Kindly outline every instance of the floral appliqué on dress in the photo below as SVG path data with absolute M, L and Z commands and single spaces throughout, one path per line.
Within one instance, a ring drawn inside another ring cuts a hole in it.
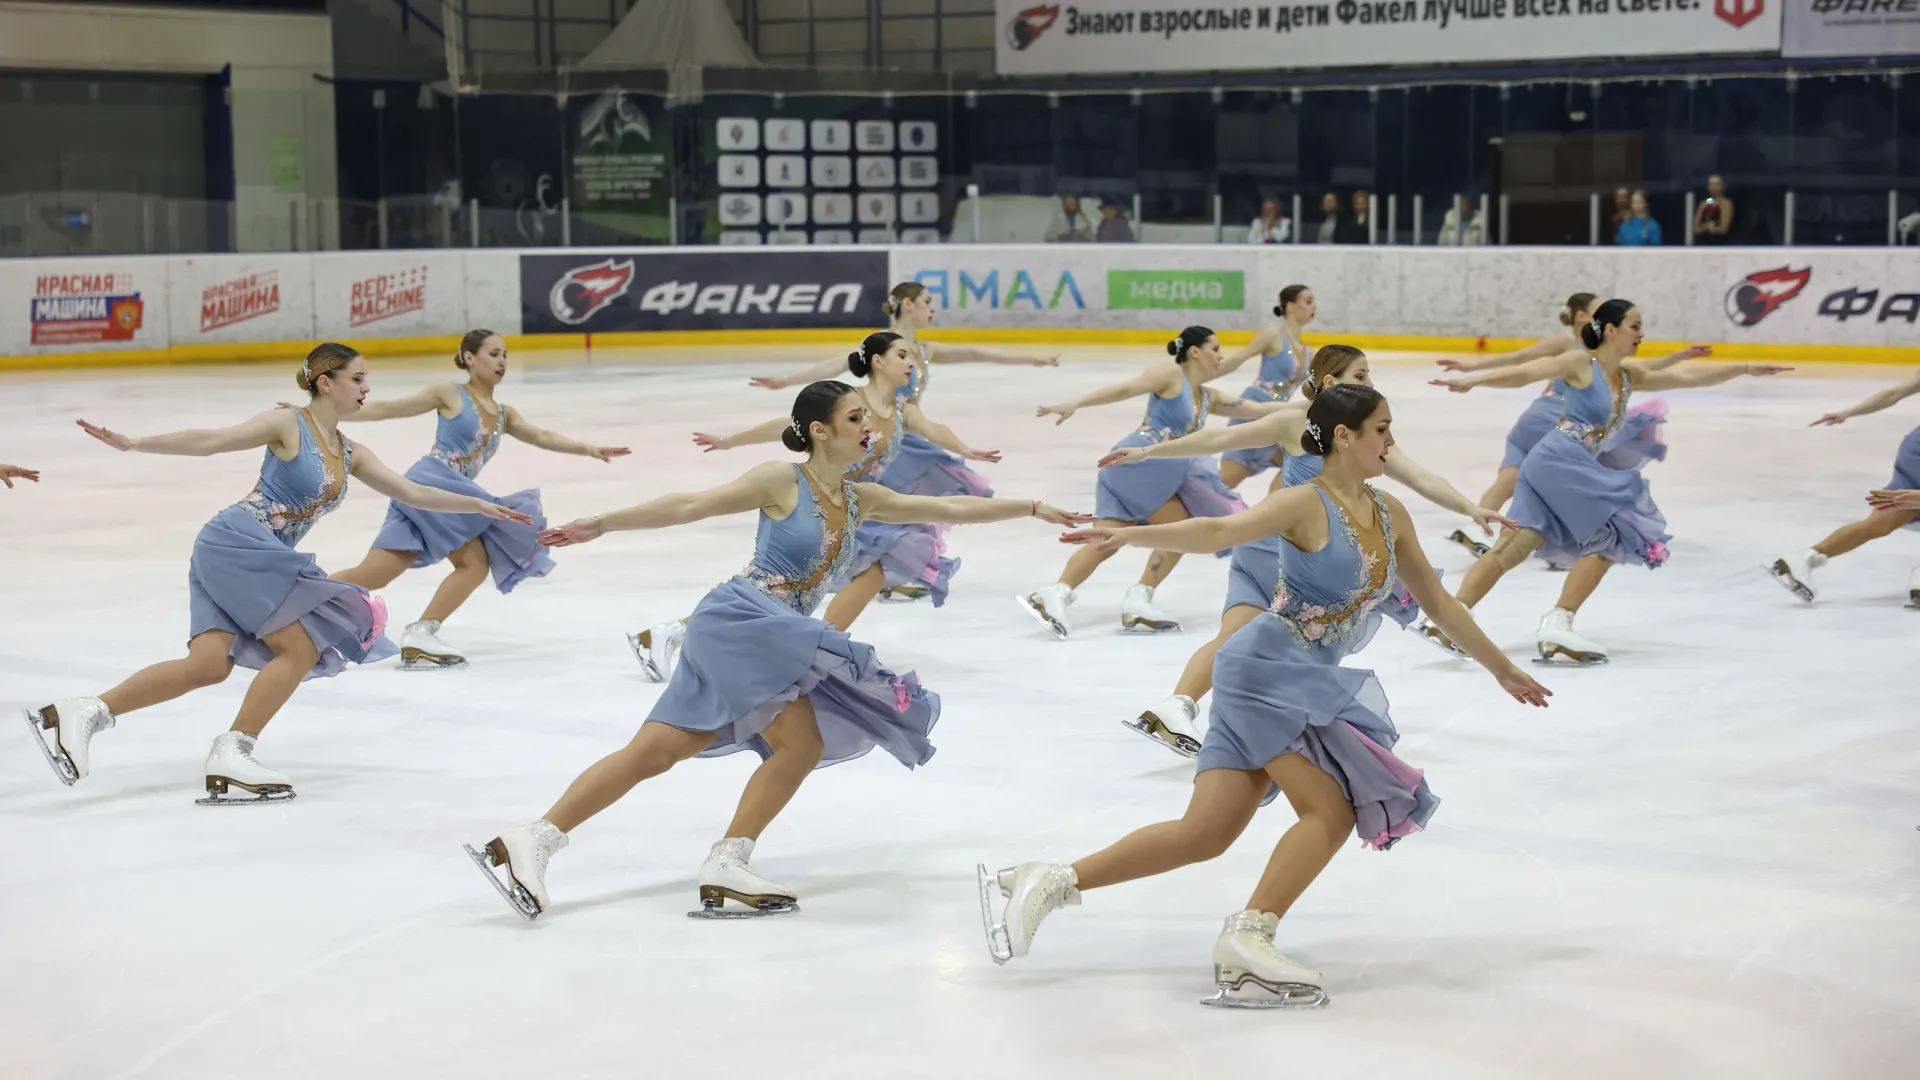
M 1359 564 L 1356 584 L 1333 606 L 1297 602 L 1287 588 L 1283 562 L 1270 611 L 1302 645 L 1312 648 L 1331 646 L 1350 637 L 1364 627 L 1375 608 L 1392 594 L 1396 577 L 1393 526 L 1383 497 L 1369 485 L 1366 489 L 1374 502 L 1386 555 L 1385 574 L 1375 574 L 1380 566 L 1380 557 L 1359 543 L 1357 532 L 1343 507 L 1336 500 L 1326 499 L 1337 516 L 1347 545 L 1353 548 Z

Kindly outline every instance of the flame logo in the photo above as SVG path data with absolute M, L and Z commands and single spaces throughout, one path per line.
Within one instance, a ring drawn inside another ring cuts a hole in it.
M 1042 5 L 1028 8 L 1020 12 L 1008 23 L 1006 32 L 1009 43 L 1015 50 L 1025 50 L 1056 21 L 1060 10 L 1059 5 Z
M 611 257 L 602 262 L 573 269 L 559 279 L 550 292 L 549 299 L 551 312 L 561 323 L 578 326 L 628 292 L 634 275 L 634 262 L 630 259 L 616 263 Z
M 1810 267 L 1794 271 L 1784 265 L 1775 269 L 1751 274 L 1734 285 L 1725 297 L 1725 310 L 1730 321 L 1736 326 L 1753 326 L 1804 290 L 1810 279 Z

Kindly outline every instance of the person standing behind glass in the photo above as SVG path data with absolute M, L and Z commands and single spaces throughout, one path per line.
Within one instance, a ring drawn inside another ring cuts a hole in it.
M 1473 204 L 1469 196 L 1459 193 L 1454 207 L 1447 212 L 1437 238 L 1438 246 L 1480 246 L 1486 244 L 1484 217 Z
M 1323 219 L 1318 227 L 1315 239 L 1317 243 L 1330 244 L 1336 242 L 1341 217 L 1339 200 L 1336 194 L 1330 191 L 1324 194 L 1320 203 Z
M 1133 243 L 1135 237 L 1119 203 L 1110 199 L 1102 201 L 1100 209 L 1101 219 L 1095 235 L 1096 242 L 1107 243 Z
M 1631 216 L 1619 226 L 1615 240 L 1616 244 L 1623 246 L 1658 246 L 1663 243 L 1661 225 L 1650 217 L 1646 192 L 1641 189 L 1632 192 L 1630 204 Z
M 1370 231 L 1370 194 L 1364 189 L 1358 189 L 1352 195 L 1352 213 L 1342 221 L 1336 233 L 1336 242 L 1348 244 L 1367 244 L 1372 242 Z
M 1734 203 L 1726 194 L 1724 180 L 1719 174 L 1709 176 L 1707 183 L 1708 197 L 1697 207 L 1694 222 L 1694 239 L 1696 243 L 1706 245 L 1719 245 L 1728 243 L 1734 220 Z
M 1277 200 L 1267 199 L 1262 202 L 1259 215 L 1252 223 L 1249 229 L 1246 242 L 1258 244 L 1288 243 L 1292 237 L 1292 221 L 1281 214 Z
M 1609 223 L 1608 235 L 1614 238 L 1614 242 L 1618 243 L 1619 230 L 1633 216 L 1631 208 L 1631 193 L 1627 187 L 1621 186 L 1615 189 L 1613 196 L 1614 207 Z
M 1092 242 L 1094 233 L 1093 222 L 1081 207 L 1079 197 L 1073 194 L 1062 194 L 1058 200 L 1046 234 L 1047 241 L 1054 243 L 1077 243 Z

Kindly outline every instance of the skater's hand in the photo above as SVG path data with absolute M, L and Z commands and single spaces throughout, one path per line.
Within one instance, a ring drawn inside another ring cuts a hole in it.
M 1146 447 L 1127 447 L 1110 451 L 1098 461 L 1098 468 L 1109 468 L 1138 462 L 1146 460 Z
M 1749 376 L 1760 377 L 1775 375 L 1793 370 L 1792 366 L 1768 364 L 1745 364 L 1743 373 Z
M 1476 508 L 1470 516 L 1482 529 L 1484 534 L 1488 536 L 1494 535 L 1494 525 L 1498 525 L 1504 530 L 1516 530 L 1521 527 L 1516 522 L 1496 511 L 1483 508 Z
M 1846 410 L 1823 415 L 1808 426 L 1834 426 L 1845 422 L 1852 414 Z
M 1063 404 L 1059 405 L 1044 405 L 1037 408 L 1036 417 L 1044 417 L 1048 415 L 1055 415 L 1059 418 L 1056 422 L 1056 426 L 1063 423 L 1077 411 L 1077 406 L 1072 404 Z
M 1068 531 L 1060 537 L 1061 542 L 1072 545 L 1085 545 L 1097 551 L 1112 553 L 1124 545 L 1120 528 L 1108 527 L 1094 527 Z
M 1031 515 L 1053 525 L 1085 525 L 1097 519 L 1091 514 L 1065 511 L 1045 503 L 1037 503 Z
M 1044 367 L 1057 367 L 1060 359 L 1058 354 L 1037 357 L 1030 361 L 1031 366 Z
M 547 547 L 558 547 L 582 544 L 597 538 L 603 533 L 599 517 L 591 517 L 577 520 L 559 527 L 543 530 L 538 537 L 539 543 Z
M 1443 387 L 1454 393 L 1467 393 L 1474 387 L 1470 384 L 1461 379 L 1434 379 L 1429 381 L 1430 385 Z
M 1867 496 L 1867 500 L 1874 510 L 1906 511 L 1920 510 L 1920 490 L 1874 490 Z
M 475 498 L 476 513 L 497 520 L 504 520 L 530 526 L 534 524 L 532 519 L 523 513 L 484 499 Z
M 732 449 L 729 440 L 725 437 L 696 432 L 693 436 L 694 443 L 702 448 L 703 452 Z
M 603 462 L 611 462 L 614 458 L 631 455 L 630 448 L 622 447 L 588 447 L 587 455 Z
M 1517 667 L 1509 664 L 1506 671 L 1494 674 L 1503 689 L 1522 704 L 1529 704 L 1539 707 L 1547 707 L 1548 703 L 1546 699 L 1552 696 L 1551 692 Z
M 986 463 L 999 464 L 1002 459 L 1000 450 L 969 450 L 963 455 L 966 460 Z
M 12 489 L 12 479 L 22 479 L 38 483 L 39 477 L 38 471 L 0 463 L 0 483 L 4 483 L 7 488 Z
M 778 390 L 787 388 L 788 384 L 784 377 L 764 376 L 750 377 L 749 383 L 753 386 L 769 390 Z
M 131 437 L 91 424 L 84 420 L 76 420 L 77 424 L 90 435 L 102 442 L 116 449 L 124 452 L 132 449 L 134 441 Z
M 1436 360 L 1436 364 L 1444 370 L 1458 372 L 1471 372 L 1475 370 L 1470 361 L 1448 358 Z

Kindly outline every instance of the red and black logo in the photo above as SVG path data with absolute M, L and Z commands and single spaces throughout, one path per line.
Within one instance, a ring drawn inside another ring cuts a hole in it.
M 572 269 L 556 281 L 549 294 L 550 309 L 555 318 L 568 325 L 580 325 L 629 291 L 634 275 L 634 262 L 630 259 L 615 263 L 615 259 L 609 258 L 601 262 Z
M 1007 38 L 1014 50 L 1024 50 L 1034 43 L 1057 20 L 1060 10 L 1059 5 L 1045 5 L 1031 7 L 1019 12 L 1007 26 Z
M 1737 326 L 1751 326 L 1757 324 L 1782 305 L 1796 296 L 1805 288 L 1810 278 L 1810 267 L 1794 271 L 1784 265 L 1776 269 L 1750 274 L 1732 287 L 1725 297 L 1725 310 L 1730 321 Z
M 1714 10 L 1717 17 L 1737 29 L 1743 28 L 1760 17 L 1765 12 L 1765 0 L 1716 0 Z

